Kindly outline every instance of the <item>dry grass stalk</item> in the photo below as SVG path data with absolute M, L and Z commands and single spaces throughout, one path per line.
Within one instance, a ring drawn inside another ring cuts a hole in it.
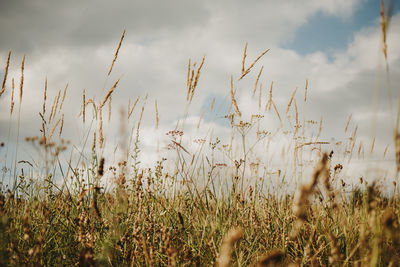
M 53 117 L 54 119 L 55 113 L 55 109 L 54 109 L 56 102 L 56 97 L 55 97 L 52 105 L 48 121 L 49 123 L 50 124 L 52 120 Z
M 99 107 L 100 110 L 103 106 L 104 106 L 106 102 L 113 92 L 117 86 L 120 80 L 120 78 L 118 78 L 116 82 L 114 84 L 109 90 L 103 100 Z
M 85 123 L 86 109 L 86 100 L 85 89 L 83 89 L 83 100 L 82 111 L 82 115 L 83 123 Z
M 269 99 L 266 106 L 266 110 L 268 109 L 270 112 L 272 101 L 272 93 L 273 85 L 273 81 L 272 81 L 270 86 L 269 95 Z
M 296 87 L 292 94 L 290 99 L 286 110 L 286 114 L 287 114 L 293 101 L 295 94 L 298 88 Z
M 120 48 L 125 35 L 125 29 L 124 29 L 116 51 L 111 65 L 108 73 L 108 77 L 111 74 L 114 64 L 118 56 L 119 50 Z
M 39 116 L 41 117 L 42 123 L 42 128 L 44 128 L 44 125 L 47 125 L 47 121 L 46 120 L 44 115 L 43 117 L 43 114 L 39 112 Z M 43 133 L 45 133 L 44 130 Z M 42 135 L 45 136 L 45 135 L 46 134 Z
M 45 80 L 45 85 L 43 98 L 43 102 L 42 113 L 44 117 L 46 110 L 47 91 L 47 76 Z
M 254 88 L 252 96 L 253 98 L 255 94 L 257 89 L 259 80 L 263 70 L 264 66 L 262 66 L 257 77 Z
M 297 148 L 298 148 L 309 145 L 321 145 L 330 144 L 330 142 L 322 141 L 317 141 L 315 142 L 309 142 L 303 143 L 297 146 Z
M 244 50 L 244 53 L 242 63 L 242 68 L 241 73 L 243 74 L 245 71 L 245 61 L 247 54 L 246 55 L 248 43 L 246 42 Z
M 191 81 L 190 83 L 191 77 L 190 79 L 191 67 L 191 60 L 189 57 L 188 64 L 187 79 L 187 86 L 188 90 L 190 87 Z M 190 91 L 188 91 L 187 96 L 187 101 L 189 96 Z
M 226 267 L 231 266 L 230 261 L 231 263 L 232 251 L 235 243 L 239 240 L 243 238 L 244 234 L 244 233 L 243 229 L 239 228 L 233 228 L 228 231 L 223 240 L 222 246 L 221 247 L 219 256 L 217 260 L 217 266 L 220 267 Z
M 143 105 L 142 106 L 140 115 L 139 120 L 137 126 L 137 133 L 136 138 L 137 138 L 140 136 L 138 135 L 140 127 L 144 112 L 145 106 L 147 101 L 148 95 L 146 94 Z
M 352 114 L 350 114 L 345 127 L 345 134 L 347 132 L 348 128 L 349 125 L 352 117 Z
M 157 100 L 155 100 L 155 110 L 156 114 L 155 112 L 156 118 L 156 129 L 158 129 L 159 123 L 159 116 L 158 107 Z
M 14 91 L 15 87 L 14 78 L 12 78 L 12 89 L 11 100 L 10 111 L 10 115 L 12 115 L 14 107 Z
M 134 109 L 136 106 L 140 98 L 140 96 L 138 96 L 135 101 L 131 109 L 130 106 L 130 102 L 128 105 L 128 119 L 130 118 L 134 110 Z
M 281 126 L 283 125 L 281 117 L 275 104 L 273 100 L 271 98 L 271 102 L 277 115 L 280 122 Z
M 52 136 L 53 136 L 54 132 L 61 120 L 61 117 L 56 123 L 53 128 L 48 139 L 49 140 L 51 140 Z
M 230 113 L 233 105 L 231 100 L 230 103 L 228 110 L 228 113 Z M 233 123 L 233 116 L 234 116 L 232 113 L 231 115 L 227 115 L 229 118 L 230 116 L 230 118 Z M 233 92 L 234 96 L 236 93 L 236 87 Z
M 357 135 L 358 125 L 356 125 L 355 129 L 352 136 L 350 140 L 351 142 L 350 155 L 352 155 L 353 151 L 357 141 Z
M 212 112 L 214 106 L 215 100 L 215 96 L 212 100 L 210 107 L 210 112 Z
M 59 136 L 61 136 L 63 128 L 64 120 L 64 114 L 62 114 L 61 123 L 59 134 Z
M 203 111 L 200 117 L 197 125 L 197 129 L 201 128 L 200 127 L 201 122 L 206 110 L 203 110 Z
M 374 149 L 375 143 L 375 137 L 373 137 L 371 145 L 370 154 L 372 154 Z
M 0 92 L 0 98 L 1 96 L 4 92 L 5 90 L 5 86 L 8 74 L 9 64 L 11 55 L 11 51 L 9 51 L 6 65 L 4 74 L 3 79 L 2 86 Z
M 396 130 L 395 135 L 395 151 L 396 161 L 397 171 L 400 172 L 400 135 Z
M 172 143 L 181 149 L 189 155 L 191 155 L 189 151 L 184 147 L 180 144 L 182 143 L 175 142 L 177 141 L 172 140 Z M 182 166 L 182 170 L 184 168 L 184 164 L 186 163 L 183 162 Z
M 102 177 L 104 173 L 104 167 L 105 159 L 103 156 L 100 160 L 99 165 L 97 171 L 97 175 L 98 177 Z
M 20 87 L 20 95 L 19 93 L 20 99 L 20 104 L 22 101 L 23 91 L 24 77 L 24 73 L 25 57 L 25 53 L 22 60 L 21 68 L 21 72 Z
M 89 99 L 89 101 L 88 99 L 85 106 L 91 104 L 92 104 L 93 110 L 94 110 L 96 119 L 97 119 L 97 108 L 95 103 L 93 99 Z
M 305 91 L 304 102 L 306 102 L 307 98 L 308 84 L 308 82 L 309 84 L 308 79 L 306 79 Z
M 364 154 L 364 148 L 363 143 L 361 140 L 359 144 L 358 154 L 358 158 L 359 158 L 362 156 L 363 158 Z
M 389 146 L 387 144 L 386 146 L 383 153 L 383 159 L 385 159 L 388 151 Z
M 253 66 L 258 62 L 258 60 L 262 58 L 270 49 L 268 49 L 266 50 L 260 54 L 246 70 L 242 71 L 242 73 L 238 80 L 240 80 L 248 74 Z M 247 45 L 246 46 L 247 48 Z
M 319 128 L 318 133 L 316 139 L 318 139 L 319 138 L 322 131 L 323 125 L 323 120 L 321 116 L 319 124 Z
M 358 125 L 356 125 L 356 127 L 354 129 L 353 133 L 351 137 L 351 141 L 355 143 L 356 141 L 357 133 L 358 129 Z
M 102 109 L 100 106 L 99 111 L 99 124 L 100 122 L 99 127 L 99 147 L 102 148 L 103 148 L 104 141 L 103 128 L 102 110 Z
M 193 80 L 194 78 L 194 70 L 191 70 L 190 72 L 190 67 L 189 65 L 190 76 L 190 80 L 189 78 L 188 82 L 187 99 L 186 97 L 187 101 L 189 101 L 191 93 Z M 189 62 L 190 64 L 190 61 Z
M 60 96 L 61 92 L 59 89 L 58 94 L 56 100 L 56 102 L 54 110 L 54 117 L 57 113 L 57 112 Z
M 241 113 L 239 109 L 238 105 L 235 98 L 235 93 L 233 87 L 233 78 L 231 75 L 231 88 L 230 92 L 231 96 L 231 103 L 235 108 L 235 110 L 239 117 L 241 117 Z
M 91 149 L 93 154 L 97 153 L 96 152 L 96 132 L 94 131 L 93 135 L 93 139 L 92 148 Z
M 46 130 L 45 124 L 46 122 L 42 116 L 42 129 L 43 135 L 42 140 L 43 144 L 46 144 L 47 143 Z
M 62 109 L 63 104 L 65 99 L 66 94 L 69 84 L 67 83 L 65 88 L 64 89 L 62 99 L 60 105 L 59 111 L 63 110 Z
M 200 72 L 204 63 L 205 59 L 205 55 L 202 59 L 202 60 L 198 68 L 197 67 L 196 76 L 195 74 L 193 85 L 191 85 L 191 94 L 189 103 L 190 102 L 191 102 L 193 98 L 196 87 L 197 87 L 198 81 L 200 77 Z

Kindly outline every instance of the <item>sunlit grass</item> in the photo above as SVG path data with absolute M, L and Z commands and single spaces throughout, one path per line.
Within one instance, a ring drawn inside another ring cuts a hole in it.
M 34 265 L 101 266 L 288 266 L 396 266 L 400 261 L 399 196 L 395 189 L 390 195 L 383 191 L 379 183 L 367 183 L 362 177 L 359 183 L 349 185 L 342 174 L 343 166 L 354 157 L 363 158 L 362 144 L 357 142 L 357 126 L 351 133 L 349 128 L 350 116 L 344 128 L 350 138 L 335 144 L 340 155 L 325 150 L 326 140 L 321 140 L 322 122 L 304 118 L 300 113 L 299 105 L 313 105 L 307 99 L 308 79 L 302 95 L 296 97 L 301 89 L 294 90 L 286 106 L 280 112 L 273 99 L 273 83 L 267 87 L 267 98 L 262 99 L 261 68 L 256 76 L 254 88 L 248 90 L 258 109 L 257 113 L 246 117 L 247 112 L 240 107 L 236 86 L 269 50 L 264 51 L 246 67 L 246 44 L 242 64 L 242 73 L 237 77 L 231 77 L 229 92 L 230 106 L 224 115 L 231 125 L 229 138 L 210 136 L 189 141 L 197 145 L 197 149 L 189 149 L 184 143 L 185 121 L 196 92 L 206 59 L 197 64 L 188 62 L 186 103 L 182 103 L 183 119 L 166 134 L 169 139 L 168 149 L 175 153 L 173 157 L 159 160 L 152 168 L 145 168 L 139 160 L 141 152 L 141 127 L 147 96 L 136 110 L 139 98 L 129 104 L 120 124 L 133 125 L 123 158 L 116 163 L 108 163 L 103 153 L 105 144 L 103 110 L 108 106 L 110 115 L 112 95 L 118 86 L 118 78 L 99 102 L 91 98 L 83 91 L 80 113 L 82 124 L 93 124 L 81 139 L 86 140 L 82 150 L 76 152 L 79 164 L 73 164 L 73 159 L 61 163 L 59 156 L 72 145 L 62 137 L 65 114 L 62 109 L 68 86 L 58 93 L 49 106 L 47 99 L 47 81 L 44 89 L 40 136 L 26 137 L 25 141 L 37 150 L 38 156 L 33 163 L 27 160 L 17 162 L 18 142 L 14 144 L 16 152 L 10 167 L 7 162 L 9 139 L 0 149 L 6 149 L 0 196 L 0 266 Z M 275 118 L 278 126 L 272 130 L 263 129 L 263 120 L 266 116 Z M 277 152 L 269 148 L 284 136 L 287 143 Z M 22 104 L 24 60 L 21 69 L 19 108 Z M 124 37 L 124 31 L 107 75 L 111 73 Z M 154 101 L 156 129 L 159 125 L 158 101 Z M 9 64 L 8 58 L 0 96 L 4 93 Z M 17 163 L 28 164 L 29 173 L 17 170 Z M 306 167 L 313 167 L 312 174 L 304 178 Z M 267 162 L 260 160 L 269 154 L 273 154 Z M 10 120 L 14 105 L 12 92 Z M 281 162 L 277 168 L 266 165 Z M 131 120 L 134 112 L 139 116 L 135 121 Z M 196 127 L 201 128 L 202 114 Z

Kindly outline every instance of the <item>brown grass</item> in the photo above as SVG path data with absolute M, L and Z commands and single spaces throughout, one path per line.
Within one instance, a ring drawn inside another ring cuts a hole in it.
M 113 93 L 117 86 L 120 80 L 120 77 L 109 90 L 105 96 L 103 100 L 100 104 L 98 108 L 98 109 L 102 109 L 102 108 L 110 97 L 112 93 Z
M 10 103 L 11 101 L 10 108 L 10 115 L 12 115 L 14 107 L 14 91 L 15 87 L 14 78 L 12 78 L 12 88 L 11 99 Z
M 41 118 L 43 136 L 26 138 L 38 152 L 39 156 L 16 161 L 11 168 L 14 173 L 15 189 L 2 187 L 0 191 L 0 266 L 271 266 L 395 266 L 400 260 L 400 232 L 398 183 L 394 180 L 391 195 L 386 195 L 376 183 L 367 183 L 367 177 L 361 177 L 360 184 L 350 183 L 345 162 L 351 159 L 354 147 L 359 144 L 359 158 L 364 152 L 364 144 L 357 140 L 358 125 L 354 126 L 351 137 L 335 143 L 320 141 L 322 122 L 304 119 L 305 123 L 301 124 L 302 115 L 293 91 L 283 121 L 272 98 L 272 82 L 265 113 L 273 107 L 281 124 L 276 131 L 287 137 L 289 144 L 273 152 L 269 146 L 275 136 L 262 127 L 264 114 L 252 114 L 249 122 L 242 119 L 232 75 L 230 87 L 231 108 L 235 109 L 234 113 L 223 116 L 231 121 L 231 138 L 221 139 L 216 137 L 193 140 L 203 146 L 196 152 L 185 141 L 192 141 L 177 122 L 175 129 L 166 133 L 171 139 L 168 147 L 175 152 L 175 157 L 160 160 L 152 167 L 140 164 L 140 130 L 148 95 L 144 99 L 137 120 L 133 123 L 130 139 L 135 138 L 134 147 L 122 143 L 122 147 L 127 154 L 117 163 L 103 156 L 106 143 L 102 127 L 110 122 L 111 102 L 118 80 L 101 101 L 87 100 L 84 88 L 81 113 L 85 124 L 86 105 L 93 104 L 92 120 L 99 126 L 85 133 L 86 138 L 93 134 L 92 150 L 71 148 L 71 159 L 63 162 L 64 156 L 58 157 L 68 143 L 62 138 L 64 119 L 62 108 L 68 85 L 54 97 L 50 114 L 46 117 L 47 79 L 45 85 Z M 188 64 L 186 106 L 192 101 L 205 57 L 199 66 Z M 307 182 L 297 185 L 295 194 L 284 186 L 294 177 L 302 176 Z M 400 166 L 400 137 L 396 126 L 394 133 L 397 166 Z M 339 146 L 344 155 L 323 152 L 326 144 Z M 278 157 L 281 153 L 282 168 L 262 159 L 270 157 Z M 311 177 L 295 174 L 312 165 L 316 165 Z M 110 121 L 103 121 L 102 110 L 108 100 Z M 132 104 L 128 102 L 128 124 L 140 97 Z M 245 68 L 246 44 L 242 64 L 242 77 L 252 66 Z M 156 130 L 159 125 L 158 103 L 155 99 Z M 20 100 L 22 96 L 24 57 L 21 68 Z M 201 126 L 201 121 L 207 109 L 203 108 L 197 127 Z M 287 115 L 293 103 L 295 117 Z M 305 136 L 308 121 L 312 134 Z M 307 103 L 307 79 L 303 101 Z M 260 82 L 259 106 L 262 100 L 262 87 Z M 345 133 L 349 131 L 350 115 L 345 128 Z M 373 139 L 369 152 L 373 152 L 375 143 Z M 386 146 L 383 156 L 391 150 Z M 59 139 L 53 136 L 59 129 Z M 309 163 L 305 152 L 310 152 Z M 209 110 L 213 110 L 215 97 Z M 256 130 L 257 136 L 249 138 Z M 248 90 L 249 97 L 255 91 Z M 76 162 L 73 153 L 80 159 Z M 271 183 L 276 180 L 277 187 Z M 13 92 L 11 100 L 13 110 Z M 237 140 L 238 133 L 242 140 Z
M 260 70 L 255 83 L 253 92 L 252 96 L 253 98 L 255 94 L 257 89 L 259 80 L 261 76 L 264 66 L 262 66 Z
M 282 127 L 283 123 L 281 117 L 275 104 L 273 100 L 271 98 L 271 102 L 273 106 L 279 120 Z
M 9 51 L 6 65 L 3 78 L 2 86 L 0 92 L 0 98 L 3 93 L 4 93 L 5 89 L 6 82 L 8 74 L 9 64 L 11 55 L 11 51 Z
M 246 42 L 243 55 L 242 66 L 241 72 L 242 74 L 245 73 L 245 61 L 247 56 L 246 52 L 247 52 L 248 43 Z
M 62 114 L 61 123 L 59 134 L 60 137 L 62 134 L 64 123 L 64 114 Z
M 296 87 L 293 92 L 289 101 L 288 106 L 287 104 L 286 114 L 288 113 L 292 103 L 295 95 L 297 91 L 298 88 Z
M 59 111 L 63 110 L 62 109 L 63 104 L 66 96 L 66 94 L 69 84 L 67 83 L 64 89 L 63 94 L 60 105 Z
M 129 101 L 128 108 L 128 119 L 130 118 L 133 113 L 134 110 L 140 98 L 139 96 L 138 96 L 132 106 L 132 108 L 130 108 L 130 103 Z
M 243 238 L 244 234 L 244 233 L 243 229 L 239 228 L 233 228 L 228 231 L 228 232 L 225 236 L 222 243 L 219 256 L 217 261 L 219 267 L 226 267 L 230 266 L 231 259 L 232 255 L 232 251 L 236 242 Z
M 114 57 L 108 72 L 108 76 L 110 75 L 113 69 L 113 67 L 115 63 L 118 56 L 119 51 L 122 43 L 125 36 L 125 31 L 126 33 L 125 29 L 122 34 L 121 38 L 118 44 L 118 46 L 115 53 Z
M 103 148 L 104 144 L 103 126 L 102 109 L 103 108 L 100 108 L 98 109 L 99 115 L 99 145 L 100 149 Z
M 250 71 L 258 61 L 259 60 L 271 49 L 267 49 L 258 56 L 249 66 L 246 70 L 244 70 L 244 66 L 242 69 L 242 73 L 238 80 L 240 80 L 244 78 Z M 243 66 L 245 61 L 246 53 L 247 43 L 246 45 L 243 60 Z
M 200 77 L 201 70 L 204 64 L 205 58 L 205 55 L 196 71 L 195 73 L 193 68 L 191 71 L 190 61 L 189 59 L 188 76 L 189 78 L 189 73 L 191 73 L 190 79 L 188 79 L 188 83 L 187 100 L 190 104 L 191 103 Z M 193 66 L 195 69 L 196 64 L 194 64 Z
M 307 100 L 308 85 L 309 83 L 308 79 L 306 79 L 305 89 L 304 102 L 308 101 Z
M 209 112 L 212 112 L 214 107 L 216 97 L 215 99 L 215 96 L 212 100 L 210 107 L 210 108 Z
M 158 107 L 157 100 L 155 100 L 155 108 L 156 122 L 156 129 L 158 129 L 159 123 L 159 116 Z
M 233 83 L 233 78 L 231 75 L 231 88 L 230 92 L 231 98 L 231 106 L 232 104 L 235 108 L 235 110 L 238 116 L 241 117 L 241 113 L 239 109 L 239 107 L 235 98 L 235 94 L 236 90 L 234 90 Z
M 267 109 L 269 110 L 271 109 L 272 99 L 272 93 L 273 85 L 273 81 L 272 81 L 270 86 L 269 93 L 269 97 L 266 107 L 266 111 Z
M 20 94 L 19 92 L 20 100 L 20 104 L 22 101 L 23 92 L 24 76 L 25 60 L 25 56 L 24 54 L 21 65 L 21 70 L 20 87 Z
M 43 99 L 42 114 L 44 116 L 46 111 L 46 107 L 47 93 L 47 87 L 48 85 L 47 78 L 46 76 L 44 90 Z

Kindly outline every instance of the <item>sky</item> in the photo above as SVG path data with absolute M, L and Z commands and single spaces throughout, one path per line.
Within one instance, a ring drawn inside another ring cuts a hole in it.
M 264 50 L 271 49 L 254 67 L 251 73 L 241 81 L 235 79 L 236 95 L 245 120 L 257 113 L 258 101 L 250 97 L 260 68 L 264 67 L 260 81 L 263 85 L 263 107 L 268 96 L 267 89 L 273 81 L 273 99 L 280 111 L 284 112 L 294 89 L 298 88 L 296 96 L 304 120 L 324 121 L 323 138 L 341 140 L 349 136 L 343 130 L 351 113 L 350 127 L 358 126 L 358 138 L 367 144 L 375 137 L 375 148 L 381 155 L 388 144 L 388 161 L 394 160 L 393 139 L 393 121 L 396 111 L 400 80 L 400 21 L 399 6 L 394 5 L 387 39 L 390 74 L 385 73 L 385 63 L 382 52 L 379 14 L 380 4 L 378 0 L 343 0 L 233 1 L 149 0 L 120 1 L 92 0 L 84 1 L 4 0 L 0 2 L 0 47 L 1 77 L 10 49 L 12 54 L 5 93 L 0 97 L 0 141 L 15 144 L 18 118 L 16 111 L 10 119 L 11 78 L 19 86 L 21 59 L 26 54 L 24 89 L 20 119 L 20 139 L 40 134 L 43 93 L 46 77 L 48 82 L 48 104 L 68 84 L 68 90 L 63 110 L 65 117 L 63 136 L 81 147 L 88 131 L 98 126 L 82 125 L 80 114 L 83 88 L 88 99 L 101 100 L 118 78 L 119 83 L 112 96 L 113 109 L 110 122 L 106 123 L 108 150 L 113 151 L 113 143 L 118 143 L 119 111 L 140 96 L 139 106 L 143 105 L 143 99 L 148 95 L 142 126 L 141 143 L 144 163 L 159 158 L 166 146 L 165 133 L 175 128 L 177 121 L 187 114 L 186 136 L 193 139 L 207 136 L 211 129 L 216 134 L 223 135 L 227 134 L 227 121 L 223 117 L 230 102 L 230 77 L 240 77 L 244 46 L 248 42 L 246 66 Z M 200 63 L 204 55 L 205 59 L 194 100 L 189 108 L 186 104 L 186 78 L 188 61 Z M 123 29 L 126 33 L 111 75 L 107 74 Z M 276 125 L 276 118 L 266 118 L 263 127 L 268 130 Z M 28 149 L 20 148 L 19 158 L 32 157 Z M 306 80 L 308 80 L 308 103 L 302 102 Z M 159 110 L 159 126 L 155 127 L 155 100 Z M 203 112 L 202 131 L 195 128 Z M 214 112 L 207 111 L 214 97 L 216 98 Z M 140 109 L 136 108 L 134 117 L 137 123 Z M 11 126 L 11 140 L 7 135 Z

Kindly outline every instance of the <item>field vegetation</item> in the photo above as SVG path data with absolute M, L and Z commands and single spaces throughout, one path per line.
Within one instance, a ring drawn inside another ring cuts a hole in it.
M 118 162 L 109 161 L 103 150 L 106 140 L 103 130 L 107 115 L 104 110 L 112 111 L 111 100 L 120 80 L 115 81 L 101 100 L 92 99 L 83 91 L 81 107 L 76 109 L 82 124 L 91 123 L 95 126 L 85 136 L 88 144 L 68 162 L 61 162 L 59 155 L 66 152 L 72 144 L 63 138 L 64 118 L 63 105 L 69 88 L 62 89 L 49 105 L 46 81 L 40 115 L 42 123 L 39 136 L 21 138 L 38 152 L 38 157 L 34 163 L 18 154 L 21 107 L 23 102 L 25 56 L 22 61 L 19 84 L 12 79 L 10 88 L 6 88 L 11 51 L 6 64 L 0 97 L 4 97 L 7 89 L 11 98 L 10 120 L 18 120 L 17 142 L 2 141 L 0 148 L 6 157 L 0 161 L 3 167 L 0 197 L 0 266 L 7 266 L 218 266 L 400 266 L 400 199 L 396 177 L 390 177 L 393 181 L 390 193 L 384 190 L 380 181 L 369 183 L 362 177 L 355 183 L 348 180 L 343 170 L 353 158 L 363 159 L 365 147 L 357 140 L 357 127 L 350 129 L 350 117 L 344 129 L 349 138 L 336 144 L 335 152 L 324 149 L 329 142 L 320 139 L 323 121 L 306 120 L 299 112 L 298 103 L 308 104 L 308 80 L 303 90 L 295 89 L 286 107 L 280 111 L 273 98 L 273 84 L 268 86 L 268 99 L 261 99 L 261 67 L 255 77 L 254 86 L 248 92 L 259 105 L 260 112 L 244 119 L 236 91 L 236 84 L 248 78 L 260 59 L 269 54 L 267 49 L 250 64 L 246 63 L 247 43 L 243 55 L 241 76 L 231 77 L 229 92 L 230 106 L 225 116 L 231 127 L 231 136 L 227 139 L 214 137 L 192 140 L 199 148 L 190 150 L 183 141 L 185 133 L 185 118 L 201 81 L 200 77 L 206 63 L 205 57 L 198 64 L 188 63 L 186 101 L 183 106 L 185 117 L 167 133 L 170 142 L 168 147 L 175 155 L 170 159 L 162 158 L 151 168 L 144 167 L 140 161 L 141 147 L 141 125 L 146 102 L 138 103 L 139 98 L 129 103 L 121 124 L 134 126 L 121 146 L 127 148 Z M 280 161 L 285 162 L 286 169 L 270 167 L 267 171 L 264 163 L 257 160 L 268 154 L 268 144 L 284 134 L 291 142 L 283 149 Z M 265 116 L 273 117 L 279 124 L 273 131 L 263 130 L 263 120 Z M 125 35 L 124 31 L 107 75 L 112 73 Z M 384 12 L 382 16 L 383 50 L 386 59 L 386 19 Z M 399 153 L 400 138 L 396 128 L 393 143 Z M 158 103 L 154 102 L 155 124 L 159 124 Z M 306 165 L 314 167 L 312 173 L 304 178 Z M 17 152 L 10 161 L 12 148 Z M 278 181 L 273 187 L 270 179 Z M 197 127 L 201 127 L 201 116 Z M 213 110 L 214 100 L 209 107 Z

